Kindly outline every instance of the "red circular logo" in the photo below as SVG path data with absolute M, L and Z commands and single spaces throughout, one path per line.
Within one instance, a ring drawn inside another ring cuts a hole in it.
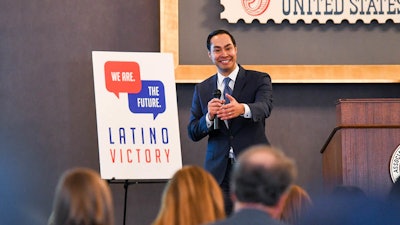
M 242 0 L 242 5 L 246 12 L 248 14 L 252 16 L 258 16 L 264 13 L 267 9 L 269 5 L 270 1 L 271 0 Z

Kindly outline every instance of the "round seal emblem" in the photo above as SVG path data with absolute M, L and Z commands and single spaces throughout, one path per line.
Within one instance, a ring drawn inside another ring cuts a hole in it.
M 264 13 L 267 9 L 269 5 L 270 1 L 271 0 L 242 0 L 242 5 L 246 12 L 248 14 L 252 16 L 258 16 Z
M 390 164 L 390 168 L 389 168 L 392 181 L 395 182 L 400 175 L 400 144 L 395 151 L 393 153 L 391 157 Z

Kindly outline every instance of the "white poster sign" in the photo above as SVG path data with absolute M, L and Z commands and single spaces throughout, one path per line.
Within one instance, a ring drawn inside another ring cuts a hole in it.
M 173 59 L 172 53 L 145 53 L 92 51 L 96 111 L 100 166 L 100 171 L 102 179 L 113 179 L 154 180 L 171 178 L 175 171 L 182 167 L 178 114 Z

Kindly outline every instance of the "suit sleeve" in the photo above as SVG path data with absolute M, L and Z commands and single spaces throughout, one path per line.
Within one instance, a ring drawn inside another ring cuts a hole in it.
M 191 109 L 191 113 L 189 123 L 187 128 L 189 137 L 194 141 L 198 141 L 207 136 L 211 128 L 208 128 L 205 116 L 207 115 L 207 109 L 208 111 L 207 105 L 202 105 L 204 104 L 208 104 L 208 101 L 202 101 L 201 98 L 198 85 L 196 85 L 195 88 L 192 101 Z
M 248 103 L 248 105 L 251 111 L 253 121 L 257 122 L 258 121 L 263 120 L 269 117 L 271 113 L 273 106 L 272 84 L 271 79 L 269 75 L 265 73 L 261 73 L 260 79 L 257 83 L 257 85 L 254 98 L 254 102 L 252 103 Z

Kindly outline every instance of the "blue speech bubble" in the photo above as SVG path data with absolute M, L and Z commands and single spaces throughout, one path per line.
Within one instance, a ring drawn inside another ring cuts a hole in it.
M 160 81 L 148 81 L 142 80 L 142 88 L 140 92 L 135 94 L 129 93 L 128 94 L 129 108 L 132 113 L 149 113 L 153 114 L 154 121 L 158 114 L 162 113 L 166 110 L 165 97 L 165 89 L 163 83 Z

